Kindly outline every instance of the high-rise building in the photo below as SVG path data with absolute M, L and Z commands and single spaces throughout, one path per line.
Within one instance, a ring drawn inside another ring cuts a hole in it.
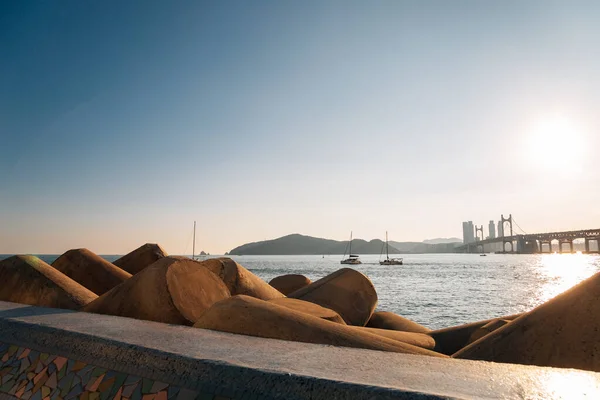
M 469 230 L 470 242 L 470 243 L 474 243 L 476 240 L 475 235 L 475 231 L 474 226 L 472 221 L 468 221 Z
M 489 223 L 489 237 L 490 239 L 494 239 L 496 236 L 496 231 L 495 224 L 493 220 L 490 220 Z
M 498 221 L 497 229 L 498 231 L 498 237 L 504 237 L 504 232 L 503 225 L 502 221 Z
M 463 242 L 464 244 L 471 243 L 475 241 L 474 226 L 472 221 L 466 221 L 468 222 L 463 222 Z

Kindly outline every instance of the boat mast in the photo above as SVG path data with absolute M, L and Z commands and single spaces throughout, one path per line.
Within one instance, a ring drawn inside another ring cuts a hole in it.
M 386 259 L 390 260 L 389 259 L 389 255 L 388 240 L 388 233 L 386 230 Z
M 193 250 L 192 259 L 194 259 L 195 253 L 195 243 L 196 227 L 196 221 L 194 221 L 194 225 L 193 242 Z
M 352 255 L 351 247 L 352 241 L 352 232 L 351 230 L 351 234 L 349 246 L 349 257 L 353 256 Z

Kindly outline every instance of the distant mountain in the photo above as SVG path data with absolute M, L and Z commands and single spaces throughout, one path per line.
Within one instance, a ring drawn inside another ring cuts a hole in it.
M 327 239 L 318 238 L 296 234 L 292 234 L 286 236 L 271 240 L 250 243 L 242 245 L 231 250 L 228 255 L 307 255 L 330 254 L 344 254 L 348 246 L 348 241 L 338 241 Z M 352 253 L 360 255 L 363 254 L 380 254 L 385 243 L 378 239 L 372 240 L 368 242 L 361 239 L 354 239 L 352 242 Z M 390 245 L 389 250 L 389 254 L 398 254 L 402 252 Z
M 403 242 L 389 241 L 389 244 L 400 251 L 402 253 L 411 253 L 415 254 L 430 253 L 453 253 L 456 246 L 463 243 L 460 240 L 456 241 L 450 241 L 452 238 L 448 239 L 433 239 L 432 241 L 444 240 L 448 240 L 449 242 L 428 243 L 426 242 Z
M 438 243 L 434 244 L 424 243 L 420 242 L 415 246 L 404 252 L 407 253 L 417 254 L 430 253 L 453 253 L 456 246 L 462 244 L 462 242 L 457 243 L 451 242 L 453 243 Z
M 423 243 L 429 244 L 433 244 L 452 243 L 462 243 L 462 239 L 454 237 L 450 238 L 440 238 L 424 240 Z
M 400 251 L 402 253 L 408 253 L 412 251 L 412 249 L 413 249 L 424 243 L 420 242 L 406 242 L 388 241 L 389 245 Z

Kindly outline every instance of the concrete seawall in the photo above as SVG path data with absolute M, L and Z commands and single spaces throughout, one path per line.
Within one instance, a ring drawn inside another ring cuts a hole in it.
M 110 316 L 0 302 L 0 399 L 49 400 L 79 398 L 86 400 L 128 399 L 161 400 L 214 399 L 417 399 L 468 398 L 509 399 L 536 398 L 551 399 L 584 397 L 600 399 L 600 374 L 570 369 L 559 369 L 429 357 L 265 339 Z

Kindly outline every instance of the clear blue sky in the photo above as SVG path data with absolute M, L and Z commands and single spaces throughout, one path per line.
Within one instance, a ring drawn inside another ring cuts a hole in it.
M 481 225 L 510 212 L 527 232 L 600 227 L 600 167 L 595 162 L 600 144 L 600 2 L 506 1 L 289 1 L 251 2 L 145 1 L 5 1 L 0 4 L 0 253 L 61 253 L 69 248 L 86 247 L 98 253 L 123 253 L 145 242 L 160 242 L 169 253 L 191 252 L 190 238 L 193 220 L 198 220 L 198 247 L 217 254 L 241 244 L 296 232 L 344 240 L 352 229 L 356 238 L 381 238 L 388 229 L 392 240 L 416 240 L 444 236 L 461 236 L 461 221 L 470 219 Z

